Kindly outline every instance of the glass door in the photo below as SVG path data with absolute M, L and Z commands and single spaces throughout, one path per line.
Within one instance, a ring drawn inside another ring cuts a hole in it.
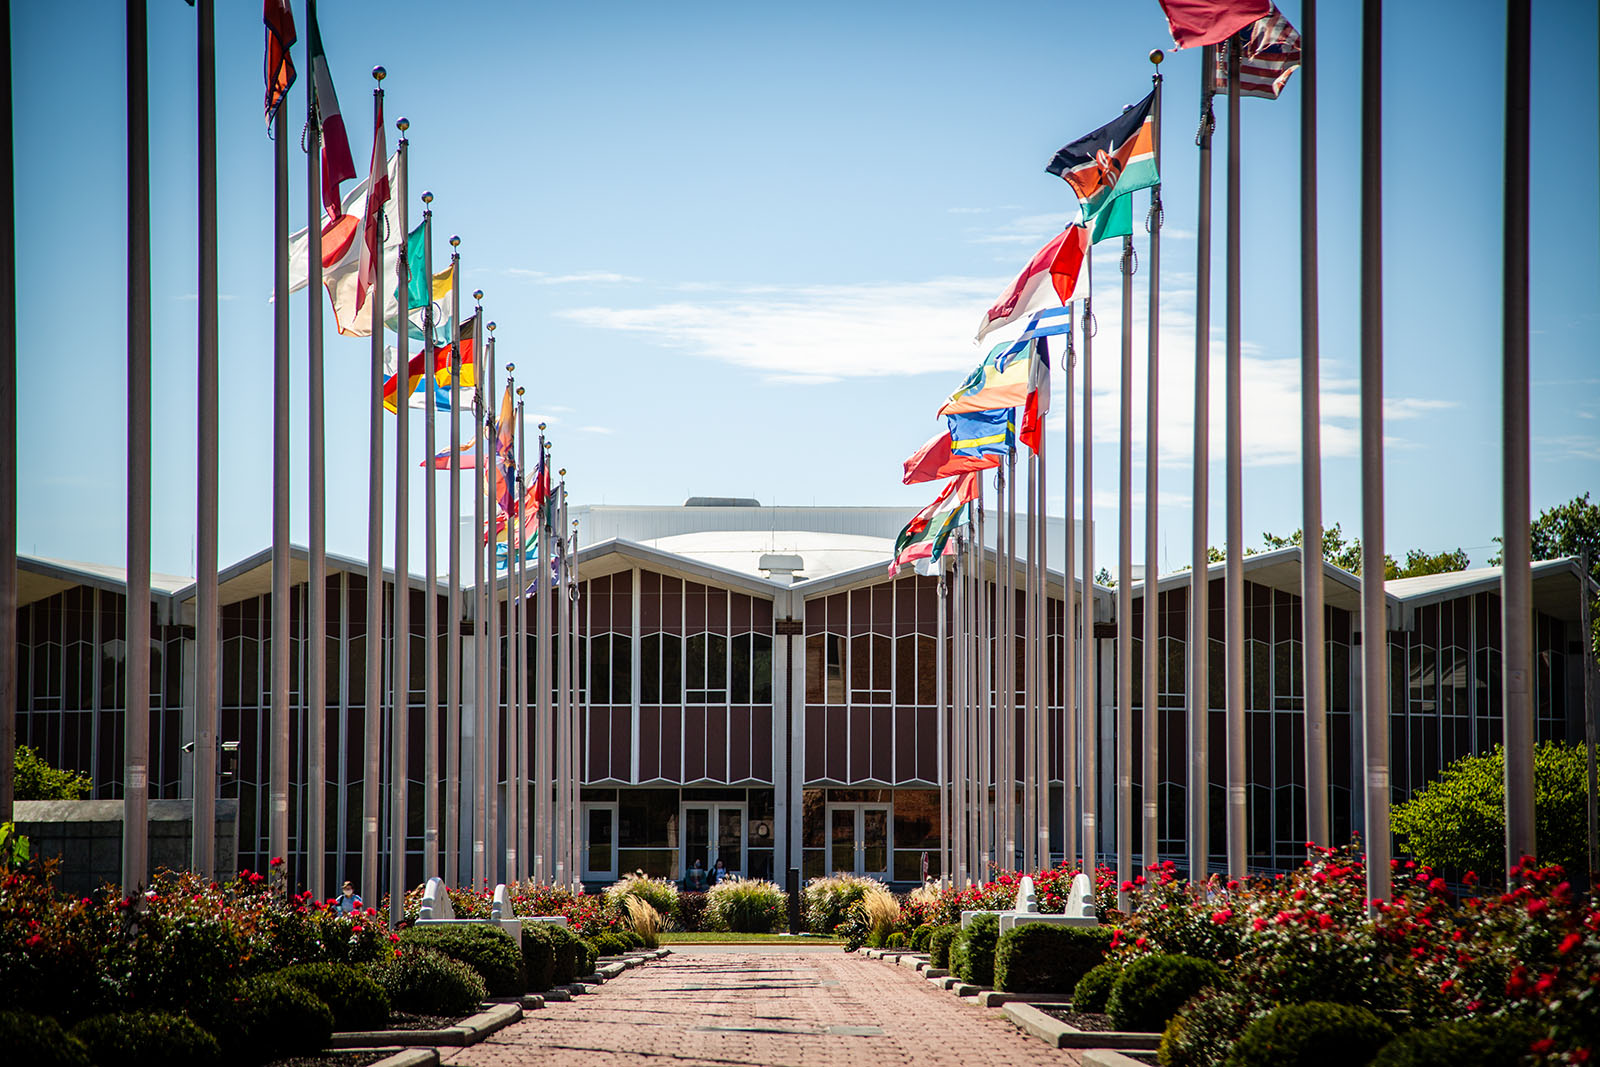
M 744 875 L 746 863 L 746 805 L 742 803 L 727 804 L 709 802 L 682 805 L 682 870 L 687 874 L 697 859 L 708 873 L 720 859 L 730 873 Z
M 866 804 L 859 807 L 859 830 L 861 845 L 859 874 L 888 882 L 890 871 L 890 806 L 885 804 Z
M 616 827 L 617 819 L 617 804 L 589 804 L 583 806 L 582 819 L 583 841 L 582 879 L 586 881 L 615 881 L 617 877 Z
M 890 804 L 836 804 L 829 805 L 827 814 L 829 869 L 835 873 L 843 873 L 888 880 L 890 872 L 891 843 L 890 836 L 891 827 Z
M 830 806 L 828 814 L 829 828 L 829 871 L 834 874 L 858 874 L 856 860 L 856 843 L 858 839 L 856 828 L 856 809 L 851 805 Z

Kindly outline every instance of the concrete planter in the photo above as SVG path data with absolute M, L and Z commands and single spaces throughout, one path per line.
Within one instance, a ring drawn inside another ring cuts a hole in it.
M 329 1047 L 336 1049 L 360 1048 L 397 1045 L 462 1047 L 476 1044 L 523 1017 L 523 1008 L 519 1003 L 497 1004 L 452 1026 L 434 1030 L 395 1030 L 342 1032 L 333 1034 Z
M 1031 1004 L 1013 1002 L 1002 1005 L 1002 1010 L 1008 1018 L 1020 1028 L 1055 1048 L 1154 1050 L 1158 1047 L 1161 1035 L 1157 1033 L 1107 1031 L 1099 1032 L 1083 1031 L 1051 1016 Z

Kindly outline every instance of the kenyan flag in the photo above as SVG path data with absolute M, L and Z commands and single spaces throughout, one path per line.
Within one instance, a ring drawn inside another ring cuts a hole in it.
M 1160 180 L 1155 163 L 1152 113 L 1154 96 L 1153 92 L 1111 122 L 1060 149 L 1047 166 L 1047 171 L 1062 178 L 1072 187 L 1080 202 L 1085 224 L 1096 230 L 1095 218 L 1122 195 L 1158 184 Z

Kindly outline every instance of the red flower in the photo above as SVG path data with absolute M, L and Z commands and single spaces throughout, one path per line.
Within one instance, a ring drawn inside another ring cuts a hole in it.
M 1449 979 L 1445 979 L 1439 986 L 1439 993 L 1447 993 L 1455 984 L 1453 980 Z
M 1254 919 L 1252 925 L 1254 930 L 1258 932 L 1265 929 L 1268 924 L 1266 919 L 1257 917 L 1259 918 Z
M 1547 911 L 1549 907 L 1549 903 L 1539 898 L 1529 899 L 1527 906 L 1527 910 L 1530 916 L 1537 916 Z
M 1576 933 L 1570 933 L 1563 940 L 1558 950 L 1559 954 L 1564 955 L 1568 953 L 1582 941 L 1581 936 Z
M 1223 925 L 1232 917 L 1233 913 L 1230 909 L 1222 909 L 1211 914 L 1211 920 L 1218 925 Z
M 43 943 L 44 939 L 39 935 L 35 934 L 27 939 L 26 945 L 30 948 L 36 948 Z
M 1330 927 L 1334 924 L 1334 919 L 1329 915 L 1325 913 L 1319 915 L 1318 920 L 1319 928 L 1326 929 Z
M 1535 1041 L 1530 1047 L 1530 1051 L 1536 1054 L 1543 1055 L 1552 1051 L 1555 1047 L 1555 1043 L 1553 1039 L 1547 1037 Z

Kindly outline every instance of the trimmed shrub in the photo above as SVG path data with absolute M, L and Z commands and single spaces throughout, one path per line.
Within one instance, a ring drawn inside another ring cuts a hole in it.
M 119 1067 L 210 1067 L 220 1061 L 221 1049 L 214 1037 L 185 1016 L 168 1012 L 129 1012 L 96 1016 L 81 1022 L 71 1032 L 96 1064 L 115 1064 Z M 39 1062 L 25 1056 L 21 1062 Z
M 1173 1015 L 1203 987 L 1222 984 L 1223 972 L 1214 962 L 1181 955 L 1152 955 L 1136 959 L 1125 968 L 1115 983 L 1107 1003 L 1106 1011 L 1118 1031 L 1162 1032 Z
M 678 899 L 678 913 L 675 921 L 678 929 L 687 932 L 702 932 L 705 928 L 706 892 L 680 892 Z
M 547 927 L 554 949 L 554 969 L 552 987 L 568 985 L 576 982 L 580 974 L 587 974 L 588 970 L 582 966 L 587 962 L 587 953 L 580 939 L 568 928 L 549 923 Z
M 527 988 L 535 992 L 542 992 L 554 986 L 555 958 L 555 939 L 550 933 L 551 924 L 524 922 L 522 931 L 521 948 Z
M 934 927 L 930 924 L 925 923 L 918 926 L 911 932 L 910 945 L 913 950 L 921 952 L 927 952 L 929 937 Z
M 807 882 L 803 891 L 803 914 L 808 930 L 814 933 L 831 934 L 851 916 L 851 912 L 870 887 L 887 891 L 885 884 L 874 879 L 839 873 L 831 877 L 815 877 Z
M 1103 961 L 1111 940 L 1111 929 L 1101 927 L 1073 927 L 1034 923 L 1015 927 L 999 937 L 995 953 L 994 984 L 996 989 L 1009 992 L 1036 993 L 1072 990 L 1086 973 Z
M 889 948 L 903 948 L 907 947 L 907 938 L 905 933 L 901 931 L 894 931 L 887 936 L 884 940 L 884 947 Z
M 394 1010 L 413 1014 L 464 1016 L 476 1012 L 487 995 L 485 984 L 478 972 L 470 966 L 434 950 L 411 944 L 403 949 L 391 960 L 374 966 L 374 977 L 384 989 Z
M 680 893 L 676 884 L 670 880 L 651 878 L 638 873 L 625 876 L 604 891 L 605 900 L 620 906 L 628 896 L 638 897 L 649 904 L 669 923 L 678 913 Z
M 786 911 L 787 895 L 774 882 L 734 877 L 720 882 L 708 890 L 705 918 L 708 926 L 714 929 L 745 933 L 771 933 L 776 930 Z
M 1214 1067 L 1226 1059 L 1246 1027 L 1261 1012 L 1254 999 L 1245 994 L 1208 987 L 1191 998 L 1167 1024 L 1159 1046 L 1158 1057 L 1161 1067 Z
M 950 954 L 951 970 L 964 981 L 979 986 L 992 986 L 994 979 L 995 952 L 999 933 L 997 916 L 993 914 L 976 915 L 956 939 Z
M 362 969 L 353 965 L 330 963 L 310 963 L 296 965 L 274 972 L 274 976 L 305 989 L 326 1004 L 332 1013 L 336 1031 L 378 1030 L 386 1025 L 390 1011 L 388 998 L 381 985 Z
M 1107 960 L 1087 971 L 1079 980 L 1073 990 L 1072 1003 L 1074 1011 L 1090 1013 L 1101 1013 L 1105 1012 L 1111 992 L 1122 971 L 1122 964 L 1115 960 Z
M 950 966 L 950 957 L 953 944 L 960 931 L 959 924 L 932 926 L 928 936 L 928 949 L 931 967 L 949 970 Z
M 629 951 L 643 950 L 647 947 L 644 937 L 634 930 L 625 929 L 618 932 L 615 936 L 622 940 Z
M 215 1036 L 225 1060 L 253 1064 L 265 1063 L 278 1058 L 315 1053 L 326 1047 L 333 1031 L 333 1016 L 328 1006 L 307 990 L 269 974 L 237 984 L 201 1010 L 200 1023 Z
M 402 945 L 413 945 L 430 948 L 469 965 L 482 976 L 489 995 L 497 997 L 520 996 L 526 991 L 519 946 L 510 936 L 498 927 L 486 923 L 467 925 L 439 925 L 425 924 L 404 929 L 400 935 Z
M 620 956 L 626 953 L 629 949 L 629 943 L 619 936 L 613 934 L 605 933 L 589 940 L 596 957 Z
M 5 1048 L 9 1061 L 44 1067 L 91 1067 L 92 1061 L 82 1042 L 64 1030 L 54 1018 L 17 1011 L 0 1011 L 0 1048 Z
M 1531 1045 L 1543 1035 L 1538 1028 L 1526 1020 L 1496 1016 L 1446 1022 L 1427 1029 L 1402 1035 L 1386 1045 L 1372 1062 L 1372 1067 L 1499 1067 L 1516 1063 L 1528 1055 Z
M 1340 1067 L 1353 1063 L 1368 1063 L 1379 1050 L 1393 1039 L 1393 1031 L 1367 1008 L 1321 1002 L 1312 1003 L 1280 1006 L 1251 1022 L 1246 1028 L 1225 1063 L 1229 1067 L 1280 1067 L 1286 1063 L 1299 1067 Z

